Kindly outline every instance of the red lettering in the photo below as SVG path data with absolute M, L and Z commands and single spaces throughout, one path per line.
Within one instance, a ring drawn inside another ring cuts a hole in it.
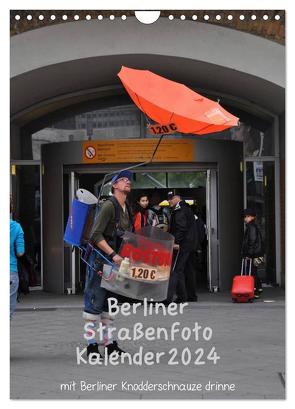
M 144 250 L 143 255 L 143 262 L 147 264 L 149 264 L 150 260 L 150 250 L 148 249 L 146 250 Z
M 165 253 L 162 252 L 158 254 L 157 263 L 159 265 L 163 265 L 165 264 L 165 260 L 166 256 L 165 258 Z
M 159 251 L 155 250 L 151 252 L 151 258 L 152 256 L 151 260 L 151 264 L 153 265 L 156 265 L 157 264 L 157 260 L 158 252 Z
M 126 257 L 130 258 L 130 255 L 133 249 L 133 246 L 130 244 L 124 244 L 122 248 L 121 249 L 120 254 L 122 258 Z
M 143 253 L 141 249 L 137 248 L 133 248 L 132 255 L 132 259 L 135 261 L 141 261 L 142 259 Z
M 141 248 L 135 247 L 129 243 L 125 243 L 122 247 L 120 253 L 121 257 L 126 257 L 130 258 L 134 262 L 141 262 L 152 266 L 171 265 L 172 259 L 172 254 L 166 250 L 164 246 L 160 246 L 160 248 L 153 248 L 153 246 L 146 243 L 139 243 Z

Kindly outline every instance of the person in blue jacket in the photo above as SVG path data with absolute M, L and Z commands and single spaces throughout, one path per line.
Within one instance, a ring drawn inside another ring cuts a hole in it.
M 19 281 L 17 262 L 17 257 L 21 257 L 24 253 L 25 249 L 24 248 L 24 233 L 22 228 L 20 224 L 14 220 L 10 219 L 10 320 L 11 320 L 16 306 Z M 12 213 L 13 209 L 12 199 L 10 197 L 10 213 Z

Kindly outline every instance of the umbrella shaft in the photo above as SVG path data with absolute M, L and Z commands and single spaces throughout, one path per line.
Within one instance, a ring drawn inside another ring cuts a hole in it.
M 99 201 L 104 187 L 106 178 L 113 175 L 123 171 L 128 170 L 134 169 L 138 167 L 143 166 L 152 162 L 155 155 L 157 151 L 162 139 L 164 135 L 161 135 L 152 155 L 150 159 L 147 161 L 134 165 L 128 167 L 120 170 L 119 171 L 117 170 L 107 174 L 104 176 L 102 184 L 100 190 L 98 198 Z

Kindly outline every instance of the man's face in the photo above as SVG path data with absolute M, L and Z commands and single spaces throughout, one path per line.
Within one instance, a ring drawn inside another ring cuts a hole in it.
M 169 206 L 171 207 L 175 207 L 178 202 L 180 201 L 180 197 L 176 195 L 176 196 L 171 197 L 173 198 L 168 199 Z
M 119 178 L 113 185 L 113 188 L 116 189 L 121 192 L 128 193 L 131 191 L 131 181 L 126 177 L 121 177 L 123 178 Z

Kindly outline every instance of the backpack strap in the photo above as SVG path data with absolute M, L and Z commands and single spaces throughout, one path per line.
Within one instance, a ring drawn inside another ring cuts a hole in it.
M 126 207 L 128 212 L 130 225 L 132 233 L 133 231 L 134 233 L 134 224 L 133 215 L 130 207 L 128 203 L 126 203 Z
M 120 217 L 120 210 L 121 206 L 118 201 L 114 196 L 111 196 L 111 197 L 107 199 L 113 203 L 115 210 L 115 223 L 117 229 L 119 227 Z M 125 203 L 128 213 L 130 226 L 132 232 L 134 229 L 134 225 L 133 218 L 132 214 L 131 209 L 127 202 Z
M 117 199 L 113 196 L 112 196 L 106 200 L 111 201 L 114 207 L 115 211 L 115 229 L 113 233 L 113 237 L 112 238 L 113 242 L 112 244 L 115 249 L 115 251 L 118 251 L 118 249 L 120 242 L 120 238 L 118 233 L 119 229 L 120 217 L 120 212 L 121 206 Z M 130 231 L 134 231 L 134 225 L 131 210 L 128 204 L 126 202 L 126 206 L 128 213 L 129 219 L 129 223 L 131 228 Z
M 119 226 L 120 218 L 120 205 L 117 199 L 113 196 L 112 196 L 106 200 L 109 200 L 113 204 L 115 211 L 115 222 L 116 230 Z

